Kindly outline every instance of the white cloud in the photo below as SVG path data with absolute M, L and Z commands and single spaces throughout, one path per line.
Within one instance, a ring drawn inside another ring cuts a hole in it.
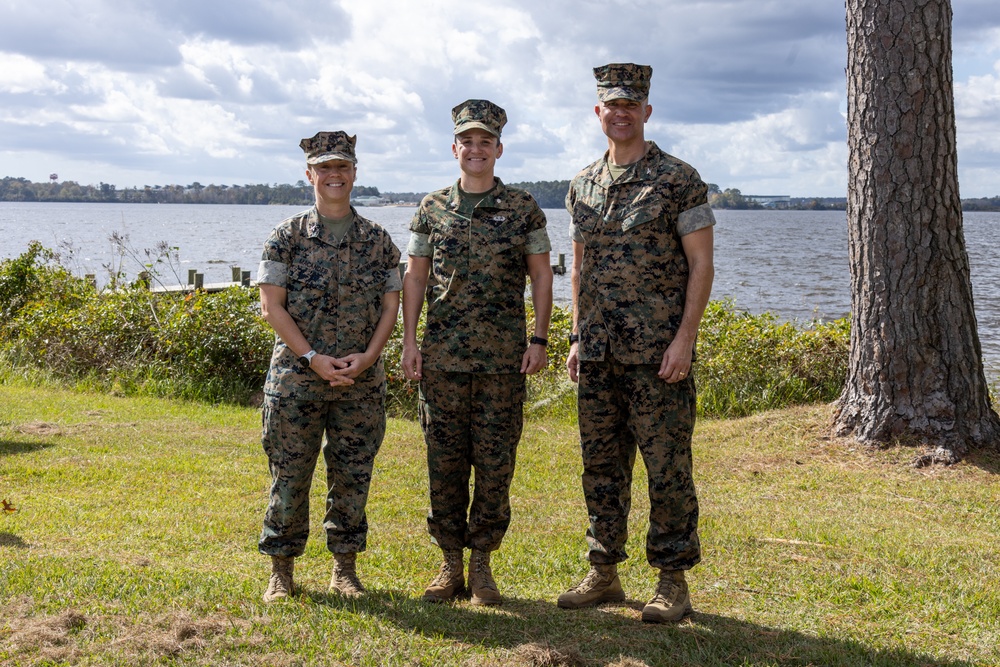
M 995 196 L 1000 194 L 1000 185 L 997 180 L 998 166 L 1000 159 L 1000 62 L 995 61 L 993 74 L 970 77 L 967 81 L 955 83 L 956 119 L 961 192 L 963 197 L 978 196 Z
M 800 96 L 786 109 L 749 120 L 721 125 L 695 124 L 673 129 L 672 135 L 678 137 L 671 146 L 661 146 L 696 166 L 704 178 L 725 188 L 734 187 L 747 194 L 768 194 L 845 196 L 847 176 L 846 124 L 840 109 L 840 94 L 830 91 Z
M 506 181 L 567 179 L 607 147 L 592 111 L 595 98 L 591 67 L 618 59 L 653 65 L 651 138 L 698 168 L 706 179 L 745 191 L 841 197 L 846 187 L 846 135 L 843 124 L 845 40 L 843 6 L 812 0 L 550 0 L 505 0 L 485 5 L 452 0 L 297 3 L 290 0 L 167 0 L 120 5 L 104 0 L 57 0 L 44 4 L 0 1 L 0 174 L 44 180 L 50 172 L 39 155 L 86 166 L 86 172 L 67 176 L 83 182 L 112 181 L 122 187 L 151 183 L 294 182 L 302 177 L 298 140 L 326 128 L 358 133 L 362 184 L 398 191 L 438 188 L 458 176 L 451 154 L 450 108 L 465 99 L 484 96 L 504 106 L 510 119 L 498 172 Z M 1000 158 L 999 70 L 1000 5 L 993 0 L 954 0 L 956 93 L 962 187 L 964 196 L 997 195 L 996 181 L 987 176 Z
M 0 92 L 19 94 L 31 93 L 37 95 L 49 92 L 60 92 L 65 89 L 61 84 L 50 79 L 43 64 L 24 55 L 0 52 Z

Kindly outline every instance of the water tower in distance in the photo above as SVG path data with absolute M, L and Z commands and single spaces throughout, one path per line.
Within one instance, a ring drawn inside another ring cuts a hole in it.
M 58 174 L 56 173 L 51 173 L 49 176 L 49 180 L 54 183 L 56 182 L 58 178 Z

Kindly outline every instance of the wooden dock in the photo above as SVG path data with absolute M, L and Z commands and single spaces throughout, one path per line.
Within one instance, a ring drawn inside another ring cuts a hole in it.
M 238 267 L 231 267 L 232 282 L 210 283 L 205 283 L 203 274 L 194 269 L 188 269 L 188 283 L 184 285 L 153 285 L 151 276 L 140 274 L 139 279 L 149 285 L 150 292 L 161 293 L 187 293 L 196 291 L 213 292 L 219 292 L 234 287 L 255 288 L 257 284 L 250 280 L 250 271 L 245 271 Z
M 235 266 L 231 268 L 232 276 L 232 282 L 210 283 L 205 283 L 203 274 L 194 269 L 188 269 L 188 281 L 186 285 L 153 285 L 152 278 L 144 272 L 140 274 L 139 279 L 149 285 L 150 292 L 161 293 L 186 293 L 195 291 L 218 292 L 234 287 L 256 288 L 256 283 L 250 280 L 250 272 Z M 566 275 L 565 254 L 559 253 L 558 258 L 558 263 L 552 265 L 553 275 Z M 406 262 L 398 264 L 398 268 L 401 279 L 405 273 Z

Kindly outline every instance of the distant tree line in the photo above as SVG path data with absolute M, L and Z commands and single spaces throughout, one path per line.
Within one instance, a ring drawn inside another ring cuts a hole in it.
M 807 210 L 846 210 L 846 198 L 790 198 L 786 201 L 776 202 L 766 205 L 747 196 L 742 194 L 740 190 L 735 188 L 728 188 L 724 190 L 714 183 L 708 183 L 708 202 L 713 209 L 753 210 L 758 209 Z
M 115 185 L 103 183 L 83 186 L 73 181 L 36 183 L 23 178 L 4 177 L 0 182 L 0 201 L 29 202 L 108 202 L 131 203 L 173 203 L 283 205 L 308 205 L 315 201 L 312 186 L 301 180 L 294 184 L 203 185 L 197 182 L 186 185 L 147 186 L 118 189 Z M 353 194 L 357 196 L 381 196 L 377 187 L 355 186 Z
M 995 211 L 1000 210 L 1000 196 L 993 196 L 995 197 L 987 198 L 962 199 L 962 209 L 965 211 Z
M 203 185 L 197 182 L 187 185 L 145 186 L 119 189 L 112 184 L 81 185 L 73 181 L 35 183 L 23 178 L 5 177 L 0 180 L 0 201 L 17 202 L 92 202 L 287 205 L 309 205 L 315 201 L 312 186 L 301 180 L 294 184 Z M 529 191 L 542 208 L 563 208 L 570 180 L 510 183 L 506 185 Z M 721 189 L 718 185 L 709 183 L 708 188 L 709 205 L 717 209 L 762 209 L 766 207 L 733 188 Z M 771 207 L 798 210 L 845 210 L 847 198 L 791 198 L 788 202 Z M 377 196 L 390 203 L 419 203 L 426 193 L 420 192 L 380 192 L 376 186 L 354 185 L 353 196 Z M 995 197 L 962 200 L 962 209 L 968 211 L 1000 211 L 1000 195 Z
M 570 181 L 566 180 L 562 181 L 550 181 L 528 182 L 510 183 L 505 185 L 525 190 L 531 194 L 541 208 L 555 208 L 560 209 L 565 207 L 565 200 L 569 187 Z

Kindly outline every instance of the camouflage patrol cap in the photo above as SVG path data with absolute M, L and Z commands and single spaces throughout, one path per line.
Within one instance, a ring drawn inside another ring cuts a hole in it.
M 467 100 L 452 109 L 452 118 L 455 126 L 453 134 L 457 135 L 465 131 L 476 128 L 483 129 L 499 138 L 503 127 L 507 121 L 505 110 L 487 100 Z
M 332 160 L 346 160 L 356 164 L 357 160 L 355 155 L 356 135 L 350 136 L 344 131 L 320 131 L 314 137 L 302 139 L 299 145 L 307 156 L 306 163 L 312 165 L 318 164 Z
M 649 65 L 639 65 L 631 63 L 616 63 L 594 68 L 594 75 L 597 80 L 597 87 L 598 97 L 601 102 L 617 99 L 627 99 L 637 101 L 648 99 L 652 69 Z

